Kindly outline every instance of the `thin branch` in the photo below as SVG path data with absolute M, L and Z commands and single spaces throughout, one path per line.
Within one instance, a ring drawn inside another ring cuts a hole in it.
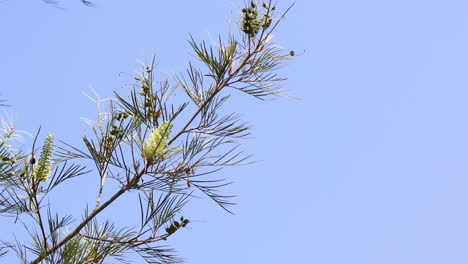
M 103 167 L 103 174 L 101 177 L 100 187 L 99 190 L 98 195 L 96 199 L 96 204 L 95 208 L 97 208 L 99 207 L 102 196 L 103 191 L 106 179 L 107 179 L 107 175 L 108 161 L 106 161 Z
M 47 251 L 49 247 L 48 245 L 47 238 L 45 231 L 45 229 L 42 218 L 40 210 L 40 205 L 37 199 L 37 197 L 35 194 L 33 197 L 35 213 L 36 213 L 39 226 L 41 231 L 42 237 L 44 243 L 45 251 Z

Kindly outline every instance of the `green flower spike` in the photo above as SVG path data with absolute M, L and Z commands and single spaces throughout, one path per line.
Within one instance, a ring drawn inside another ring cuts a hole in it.
M 42 181 L 46 182 L 48 179 L 48 177 L 52 170 L 52 164 L 51 160 L 53 155 L 54 149 L 54 135 L 50 134 L 48 134 L 44 142 L 41 154 L 37 164 L 34 169 L 33 174 L 33 178 L 37 180 L 38 181 Z
M 172 122 L 164 121 L 160 126 L 153 131 L 148 139 L 144 142 L 143 147 L 143 155 L 145 159 L 149 162 L 153 162 L 156 158 L 161 157 L 166 153 L 168 142 L 169 135 L 173 126 Z

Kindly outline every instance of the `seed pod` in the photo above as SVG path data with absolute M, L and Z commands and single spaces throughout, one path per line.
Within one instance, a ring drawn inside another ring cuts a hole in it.
M 109 133 L 114 136 L 118 135 L 120 131 L 118 131 L 120 130 L 116 128 L 114 129 Z
M 272 21 L 272 17 L 271 14 L 265 14 L 264 17 L 264 22 L 262 26 L 264 29 L 268 29 L 266 28 L 270 27 Z
M 114 118 L 119 121 L 121 121 L 122 117 L 123 117 L 122 113 L 116 113 L 118 114 L 114 114 Z

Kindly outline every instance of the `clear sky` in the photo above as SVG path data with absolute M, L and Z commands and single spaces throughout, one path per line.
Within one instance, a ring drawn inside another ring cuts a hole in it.
M 185 216 L 196 221 L 169 241 L 189 263 L 212 263 L 411 264 L 468 264 L 468 2 L 457 0 L 437 1 L 433 0 L 353 1 L 340 0 L 316 1 L 297 0 L 290 14 L 277 32 L 276 41 L 288 51 L 293 50 L 299 55 L 281 71 L 289 79 L 285 84 L 300 100 L 279 100 L 263 102 L 244 96 L 237 97 L 237 111 L 254 125 L 254 138 L 245 142 L 244 149 L 262 162 L 250 166 L 226 169 L 222 175 L 236 180 L 229 191 L 238 195 L 234 216 L 226 213 L 207 199 L 191 202 Z M 244 1 L 122 1 L 97 1 L 94 8 L 85 7 L 76 0 L 62 1 L 61 10 L 38 1 L 2 0 L 0 4 L 0 98 L 7 99 L 18 128 L 33 132 L 41 125 L 43 130 L 55 133 L 59 139 L 78 144 L 85 129 L 81 118 L 94 116 L 94 106 L 83 94 L 92 88 L 102 97 L 111 97 L 113 90 L 124 91 L 128 80 L 121 72 L 134 72 L 140 61 L 147 61 L 156 53 L 159 70 L 172 73 L 184 72 L 190 52 L 187 40 L 190 32 L 198 39 L 209 39 L 228 32 L 230 18 L 236 17 Z M 87 186 L 70 184 L 68 191 L 59 194 L 58 204 L 83 208 L 88 196 L 95 197 Z M 117 222 L 130 219 L 124 204 L 119 208 L 111 208 L 109 213 Z M 11 220 L 1 222 L 0 238 L 10 237 L 15 230 Z M 283 0 L 277 5 L 284 8 L 293 2 Z M 13 263 L 4 258 L 0 263 Z

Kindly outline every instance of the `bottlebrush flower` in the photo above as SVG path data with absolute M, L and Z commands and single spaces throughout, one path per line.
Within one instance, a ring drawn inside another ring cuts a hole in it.
M 34 169 L 33 174 L 33 178 L 37 180 L 38 181 L 44 181 L 44 182 L 48 180 L 48 177 L 52 170 L 52 164 L 51 160 L 53 155 L 54 149 L 54 135 L 52 134 L 48 134 L 44 142 L 41 154 L 37 164 Z
M 164 121 L 158 128 L 154 129 L 148 139 L 144 142 L 143 147 L 143 155 L 145 159 L 149 162 L 153 162 L 156 158 L 161 157 L 166 153 L 168 142 L 169 135 L 173 126 L 172 122 Z

